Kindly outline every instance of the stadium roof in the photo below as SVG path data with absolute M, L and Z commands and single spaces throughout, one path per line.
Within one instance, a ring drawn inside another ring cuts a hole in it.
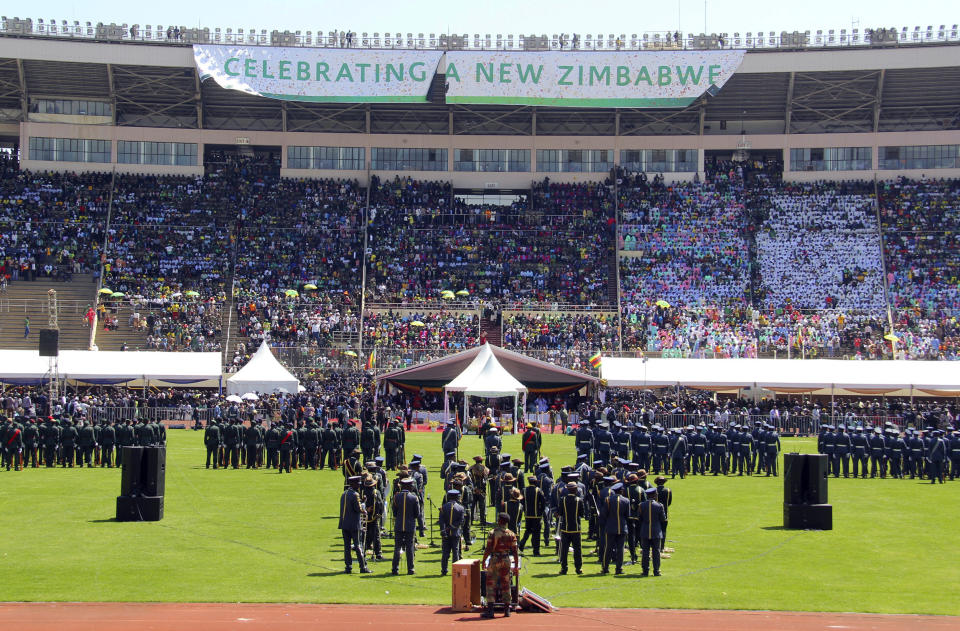
M 190 46 L 165 44 L 115 43 L 60 39 L 0 37 L 0 120 L 18 121 L 26 118 L 22 108 L 37 98 L 95 99 L 114 103 L 116 125 L 131 126 L 290 131 L 333 133 L 582 136 L 677 135 L 757 133 L 808 133 L 939 130 L 960 128 L 960 47 L 952 44 L 888 48 L 816 49 L 747 53 L 740 68 L 715 97 L 705 97 L 683 109 L 618 109 L 451 105 L 444 102 L 444 75 L 436 75 L 428 103 L 337 104 L 284 102 L 227 90 L 210 80 L 200 83 Z
M 699 388 L 714 391 L 727 391 L 758 387 L 782 393 L 900 395 L 960 396 L 960 365 L 954 362 L 920 361 L 783 360 L 771 359 L 701 359 L 623 358 L 603 357 L 600 374 L 608 386 L 637 389 L 676 386 Z

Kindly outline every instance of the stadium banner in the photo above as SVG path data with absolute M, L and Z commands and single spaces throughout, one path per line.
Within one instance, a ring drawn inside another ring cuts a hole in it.
M 741 64 L 745 50 L 706 50 L 702 51 L 564 51 L 538 52 L 510 51 L 447 51 L 445 63 L 447 103 L 527 105 L 537 106 L 662 108 L 683 107 L 692 103 L 712 86 L 722 87 Z
M 443 51 L 374 49 L 340 49 L 207 45 L 193 45 L 194 56 L 201 81 L 211 76 L 221 87 L 270 98 L 295 101 L 360 103 L 369 102 L 426 102 L 429 88 L 441 58 Z

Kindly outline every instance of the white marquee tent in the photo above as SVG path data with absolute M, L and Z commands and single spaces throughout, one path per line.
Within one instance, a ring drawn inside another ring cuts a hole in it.
M 59 378 L 70 381 L 99 384 L 162 382 L 171 384 L 218 385 L 222 374 L 221 353 L 90 351 L 62 350 L 57 358 Z M 1 350 L 0 355 L 0 382 L 8 384 L 34 384 L 43 382 L 48 378 L 50 361 L 48 357 L 40 357 L 37 350 Z
M 239 394 L 251 392 L 270 393 L 282 390 L 292 394 L 297 394 L 300 383 L 274 356 L 267 342 L 263 342 L 260 347 L 247 364 L 227 380 L 227 394 Z
M 460 374 L 444 387 L 444 407 L 445 417 L 449 419 L 449 392 L 460 392 L 464 393 L 464 420 L 468 415 L 468 400 L 470 396 L 483 397 L 505 397 L 512 396 L 514 400 L 514 424 L 517 420 L 518 398 L 522 395 L 521 409 L 525 409 L 528 389 L 505 369 L 497 359 L 489 344 L 484 344 L 473 360 Z
M 755 387 L 763 388 L 779 393 L 887 395 L 902 396 L 960 396 L 960 362 L 936 361 L 883 361 L 748 359 L 700 359 L 624 358 L 602 357 L 601 376 L 609 386 L 636 389 L 681 386 L 716 391 L 733 391 Z

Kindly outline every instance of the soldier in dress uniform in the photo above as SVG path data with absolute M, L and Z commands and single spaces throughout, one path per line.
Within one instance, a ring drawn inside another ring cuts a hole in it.
M 625 486 L 618 482 L 609 487 L 609 491 L 601 504 L 601 520 L 604 525 L 604 530 L 601 534 L 604 538 L 601 574 L 608 574 L 611 557 L 615 563 L 617 575 L 623 574 L 623 549 L 628 531 L 628 519 L 630 515 L 630 502 L 624 495 Z
M 451 489 L 446 493 L 447 501 L 440 507 L 439 519 L 441 531 L 442 548 L 441 553 L 441 576 L 447 576 L 448 562 L 452 555 L 452 562 L 455 563 L 461 559 L 461 530 L 466 521 L 464 507 L 460 502 L 461 492 L 456 489 Z
M 947 459 L 947 443 L 942 437 L 943 431 L 938 429 L 931 432 L 931 443 L 926 460 L 928 464 L 928 472 L 931 484 L 939 483 L 943 484 L 945 476 L 944 466 Z
M 658 473 L 662 472 L 667 474 L 669 465 L 669 453 L 670 441 L 663 427 L 659 425 L 652 426 L 652 436 L 653 462 L 652 464 L 654 472 Z
M 594 447 L 594 434 L 590 427 L 590 422 L 583 418 L 580 423 L 579 427 L 575 435 L 576 446 L 578 455 L 588 462 L 591 460 Z
M 376 466 L 371 463 L 367 473 L 363 477 L 361 496 L 364 508 L 363 550 L 365 555 L 367 550 L 372 550 L 376 561 L 382 560 L 381 524 L 383 520 L 384 508 L 384 502 L 380 487 L 379 478 L 376 474 Z
M 113 459 L 114 449 L 116 442 L 116 432 L 112 421 L 106 421 L 101 428 L 99 441 L 101 450 L 100 467 L 113 468 Z
M 350 574 L 352 570 L 352 553 L 356 554 L 357 560 L 361 573 L 369 573 L 373 572 L 366 565 L 364 553 L 364 546 L 362 541 L 363 521 L 365 517 L 365 510 L 359 492 L 361 477 L 355 476 L 348 479 L 346 487 L 340 499 L 340 507 L 338 527 L 342 532 L 344 551 L 345 573 Z M 292 450 L 289 450 L 286 457 L 288 460 Z M 292 427 L 287 431 L 293 432 Z
M 778 476 L 778 457 L 781 447 L 779 435 L 776 429 L 773 425 L 769 425 L 765 434 L 765 440 L 766 450 L 764 459 L 765 459 L 766 472 L 767 476 L 773 475 L 774 477 Z
M 394 576 L 398 574 L 401 551 L 406 555 L 407 573 L 411 575 L 415 574 L 414 563 L 415 548 L 414 539 L 417 526 L 420 517 L 421 505 L 415 490 L 415 480 L 411 478 L 402 478 L 399 483 L 400 491 L 395 494 L 392 501 L 392 508 L 394 520 L 394 539 L 395 545 L 391 571 Z
M 532 537 L 533 549 L 533 556 L 539 556 L 540 544 L 540 537 L 543 525 L 545 513 L 546 499 L 541 487 L 539 479 L 535 475 L 531 475 L 527 477 L 529 483 L 523 490 L 524 534 L 519 543 L 519 549 L 522 553 L 529 538 Z
M 44 462 L 47 468 L 52 468 L 56 466 L 57 462 L 57 449 L 60 442 L 61 428 L 58 426 L 53 417 L 49 417 L 45 425 L 43 436 Z
M 885 452 L 886 445 L 881 428 L 876 427 L 868 438 L 868 447 L 870 456 L 871 472 L 871 478 L 875 478 L 879 475 L 880 478 L 885 478 L 887 471 L 887 460 Z
M 863 478 L 867 478 L 867 466 L 869 451 L 869 442 L 862 426 L 856 426 L 854 433 L 851 437 L 851 444 L 853 464 L 853 477 L 855 478 L 859 476 Z
M 521 437 L 521 445 L 524 456 L 523 465 L 523 473 L 531 473 L 535 470 L 541 446 L 541 438 L 539 433 L 532 422 L 527 422 L 526 428 Z
M 281 432 L 280 449 L 280 465 L 277 473 L 283 473 L 284 469 L 288 473 L 292 473 L 292 459 L 298 445 L 298 437 L 297 433 L 292 425 L 288 423 Z
M 478 455 L 474 457 L 474 464 L 470 467 L 468 471 L 474 496 L 474 512 L 478 514 L 481 525 L 486 525 L 486 487 L 487 481 L 490 471 L 483 463 L 484 458 Z
M 214 469 L 217 469 L 219 464 L 218 459 L 218 453 L 221 442 L 221 434 L 219 426 L 215 420 L 211 420 L 206 426 L 204 432 L 204 443 L 206 450 L 206 464 L 205 466 L 208 470 L 211 466 L 211 460 Z
M 88 468 L 93 467 L 93 453 L 97 445 L 95 431 L 92 425 L 88 422 L 85 422 L 78 432 L 77 444 L 83 456 L 83 461 Z
M 385 452 L 385 466 L 388 471 L 394 471 L 400 462 L 399 456 L 400 448 L 400 432 L 397 420 L 392 418 L 383 435 L 383 444 Z
M 583 500 L 580 494 L 577 482 L 571 480 L 565 484 L 565 494 L 558 496 L 558 524 L 560 535 L 559 557 L 561 566 L 560 575 L 566 574 L 568 569 L 568 552 L 573 548 L 574 566 L 577 574 L 582 574 L 582 541 L 581 522 L 585 513 Z
M 37 425 L 36 418 L 30 417 L 23 429 L 22 435 L 23 437 L 23 448 L 24 452 L 23 463 L 24 468 L 28 466 L 34 468 L 38 468 L 38 456 L 40 437 L 40 431 Z
M 635 428 L 631 435 L 631 445 L 633 452 L 633 462 L 637 463 L 640 468 L 645 469 L 649 468 L 650 463 L 651 443 L 651 439 L 650 435 L 647 431 L 647 426 L 641 423 L 636 423 Z
M 835 457 L 838 461 L 838 465 L 835 471 L 835 477 L 839 477 L 841 468 L 844 478 L 849 478 L 849 458 L 852 446 L 851 437 L 846 433 L 847 427 L 843 424 L 839 424 L 837 430 L 834 436 L 834 449 Z
M 645 491 L 646 500 L 640 504 L 638 516 L 638 523 L 642 553 L 641 561 L 642 565 L 642 577 L 649 577 L 650 559 L 652 555 L 654 576 L 660 576 L 660 549 L 664 535 L 667 519 L 664 507 L 657 499 L 657 489 L 651 487 Z
M 705 461 L 707 450 L 706 438 L 703 433 L 702 426 L 698 426 L 695 431 L 690 437 L 689 441 L 692 454 L 691 463 L 691 475 L 705 475 L 706 472 Z M 641 468 L 645 468 L 639 461 Z
M 671 476 L 674 478 L 679 474 L 682 480 L 685 476 L 685 463 L 687 452 L 687 438 L 683 435 L 679 429 L 674 429 L 671 436 L 669 445 L 670 453 L 670 462 Z
M 512 600 L 510 581 L 511 574 L 519 574 L 519 553 L 516 534 L 508 528 L 509 516 L 504 513 L 499 513 L 497 520 L 497 525 L 489 534 L 480 566 L 486 566 L 486 592 L 487 608 L 482 617 L 493 618 L 495 602 L 504 604 L 505 616 L 509 618 Z
M 249 427 L 243 429 L 243 440 L 246 454 L 245 459 L 247 469 L 257 469 L 258 453 L 260 449 L 261 436 L 257 426 L 259 424 L 255 421 L 251 421 Z

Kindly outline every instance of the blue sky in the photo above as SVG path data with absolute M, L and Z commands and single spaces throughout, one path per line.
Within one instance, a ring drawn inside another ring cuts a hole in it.
M 441 32 L 493 34 L 580 32 L 626 34 L 679 29 L 685 32 L 702 32 L 706 21 L 706 32 L 785 31 L 851 28 L 921 26 L 946 24 L 948 28 L 960 19 L 960 11 L 956 2 L 921 0 L 915 2 L 810 0 L 798 1 L 670 0 L 635 2 L 604 0 L 543 2 L 539 0 L 485 0 L 478 2 L 419 0 L 408 2 L 393 0 L 372 0 L 357 2 L 313 2 L 306 0 L 207 2 L 167 0 L 158 4 L 147 2 L 128 4 L 102 0 L 42 0 L 31 3 L 8 3 L 2 12 L 11 17 L 129 23 L 244 28 L 314 31 L 348 29 L 359 32 Z

